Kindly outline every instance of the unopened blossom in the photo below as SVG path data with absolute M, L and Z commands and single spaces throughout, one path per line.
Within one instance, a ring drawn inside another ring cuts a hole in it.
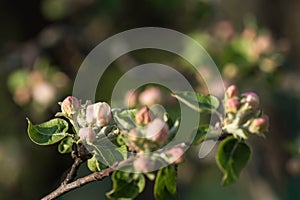
M 108 125 L 110 121 L 112 116 L 110 107 L 107 103 L 103 102 L 99 102 L 88 106 L 86 110 L 86 121 L 89 123 L 95 123 L 96 125 L 101 127 L 102 126 Z
M 182 157 L 184 152 L 182 148 L 177 146 L 176 146 L 171 149 L 166 152 L 168 153 L 166 153 L 169 159 L 170 163 L 181 163 L 183 161 L 183 157 Z
M 137 124 L 148 124 L 151 120 L 151 116 L 150 109 L 146 106 L 144 106 L 144 107 L 140 109 L 137 113 L 135 117 L 135 120 Z
M 152 171 L 155 169 L 155 161 L 152 161 L 149 157 L 143 156 L 139 156 L 134 160 L 133 165 L 134 169 L 138 172 L 145 172 L 143 173 L 147 172 Z
M 125 100 L 124 102 L 126 106 L 127 104 L 129 108 L 131 108 L 133 107 L 137 104 L 137 100 L 138 96 L 137 92 L 133 91 L 134 90 L 130 90 L 126 92 L 125 96 Z
M 67 96 L 69 97 L 65 98 L 61 104 L 61 107 L 62 113 L 68 117 L 72 117 L 74 114 L 80 107 L 81 106 L 79 101 L 76 97 L 72 96 Z
M 239 92 L 237 86 L 236 85 L 233 85 L 229 86 L 226 90 L 226 97 L 229 98 L 238 97 L 239 96 Z
M 244 104 L 247 109 L 251 109 L 256 110 L 259 108 L 259 104 L 260 104 L 259 98 L 257 94 L 253 92 L 246 92 L 246 93 L 241 94 L 242 98 L 241 102 L 244 103 Z
M 147 129 L 146 134 L 146 138 L 155 142 L 162 143 L 163 143 L 168 139 L 169 135 L 169 130 L 168 126 L 163 120 L 159 118 L 155 118 L 152 122 L 149 123 Z
M 85 127 L 80 129 L 78 134 L 81 140 L 85 140 L 89 142 L 93 142 L 96 138 L 96 134 L 94 130 L 90 127 Z
M 252 133 L 257 133 L 257 134 L 266 132 L 267 130 L 268 132 L 269 124 L 269 117 L 267 115 L 263 115 L 263 116 L 259 118 L 255 118 L 251 123 L 249 127 L 249 131 Z
M 240 101 L 234 98 L 231 98 L 227 100 L 226 99 L 225 106 L 227 112 L 231 112 L 236 113 L 238 110 L 240 106 Z
M 152 105 L 161 101 L 162 97 L 161 90 L 160 92 L 159 88 L 155 87 L 152 87 L 148 88 L 139 95 L 139 102 L 143 105 Z

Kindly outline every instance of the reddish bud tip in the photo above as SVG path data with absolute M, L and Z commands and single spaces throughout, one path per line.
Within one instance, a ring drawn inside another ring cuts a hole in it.
M 145 125 L 149 123 L 151 120 L 151 116 L 150 109 L 146 106 L 142 108 L 138 111 L 138 112 L 135 117 L 135 120 L 137 124 L 145 124 Z
M 267 130 L 268 132 L 269 124 L 269 117 L 267 115 L 263 115 L 262 117 L 254 119 L 251 123 L 249 127 L 249 131 L 252 133 L 257 133 L 257 134 L 266 132 Z
M 239 100 L 238 100 L 234 98 L 231 98 L 227 100 L 226 99 L 225 106 L 227 112 L 231 112 L 236 113 L 238 110 L 240 106 L 240 104 Z
M 239 96 L 239 92 L 237 86 L 236 85 L 232 85 L 228 87 L 226 91 L 226 97 L 229 98 L 238 97 Z

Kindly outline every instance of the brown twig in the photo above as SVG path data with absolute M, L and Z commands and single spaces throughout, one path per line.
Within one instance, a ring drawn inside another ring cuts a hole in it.
M 118 162 L 111 167 L 110 167 L 98 172 L 95 172 L 82 178 L 80 178 L 72 182 L 67 183 L 63 184 L 66 180 L 55 190 L 46 196 L 41 199 L 42 200 L 52 200 L 72 190 L 80 187 L 91 182 L 102 180 L 104 178 L 108 176 L 113 172 L 115 171 L 118 165 Z M 70 173 L 72 170 L 71 168 L 71 170 Z
M 77 175 L 77 172 L 81 164 L 82 162 L 83 164 L 83 160 L 80 158 L 76 157 L 72 166 L 71 169 L 67 175 L 65 179 L 62 183 L 62 185 L 65 185 L 73 181 Z

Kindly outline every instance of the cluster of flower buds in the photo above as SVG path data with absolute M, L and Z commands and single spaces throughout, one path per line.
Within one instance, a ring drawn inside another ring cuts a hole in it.
M 246 139 L 247 137 L 247 133 L 251 133 L 261 135 L 268 131 L 269 124 L 269 120 L 267 115 L 263 114 L 260 108 L 260 103 L 259 98 L 257 94 L 253 92 L 248 92 L 240 94 L 236 86 L 232 84 L 226 91 L 224 103 L 224 107 L 226 114 L 224 121 L 223 129 L 227 132 L 232 134 L 235 136 L 240 137 Z
M 170 149 L 160 150 L 170 137 L 170 132 L 167 124 L 154 110 L 150 110 L 147 106 L 144 106 L 135 114 L 133 123 L 135 124 L 134 128 L 126 129 L 122 129 L 119 135 L 123 140 L 128 148 L 133 152 L 137 153 L 137 157 L 133 160 L 133 167 L 135 171 L 144 173 L 156 170 L 158 165 L 157 156 L 163 159 L 159 162 L 172 163 L 179 163 L 183 161 L 182 156 L 184 152 L 184 147 L 179 145 Z M 72 96 L 68 96 L 61 104 L 61 111 L 60 116 L 64 116 L 70 119 L 70 122 L 74 125 L 79 141 L 87 142 L 88 146 L 91 142 L 96 146 L 98 141 L 100 141 L 102 137 L 102 133 L 106 135 L 106 130 L 109 129 L 108 134 L 111 132 L 112 112 L 110 106 L 104 102 L 100 102 L 93 104 L 86 102 L 85 104 L 81 104 L 79 100 Z M 154 155 L 148 153 L 158 150 Z
M 165 121 L 160 118 L 155 118 L 151 111 L 148 107 L 142 107 L 137 113 L 135 117 L 135 122 L 138 126 L 136 128 L 132 129 L 126 134 L 124 134 L 126 143 L 130 150 L 137 152 L 141 152 L 149 150 L 152 150 L 157 148 L 164 144 L 169 138 L 169 128 Z
M 80 139 L 90 142 L 94 141 L 96 138 L 96 134 L 95 130 L 97 130 L 109 124 L 112 118 L 111 109 L 107 103 L 103 102 L 99 102 L 94 104 L 86 103 L 85 105 L 81 105 L 79 100 L 75 97 L 69 95 L 61 104 L 61 111 L 62 111 L 61 115 L 66 117 L 70 119 L 74 126 L 76 126 Z

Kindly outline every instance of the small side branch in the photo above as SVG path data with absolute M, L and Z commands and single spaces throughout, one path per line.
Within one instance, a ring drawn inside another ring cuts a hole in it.
M 62 185 L 65 185 L 73 181 L 77 175 L 77 172 L 80 166 L 83 161 L 81 158 L 76 157 L 74 162 L 69 173 L 68 173 L 66 178 L 65 179 L 62 183 Z
M 91 174 L 84 177 L 78 179 L 72 182 L 66 183 L 69 182 L 65 180 L 58 188 L 43 198 L 41 199 L 44 200 L 51 200 L 56 198 L 72 190 L 80 187 L 91 182 L 102 180 L 104 178 L 111 175 L 111 173 L 115 171 L 118 164 L 113 165 L 115 166 L 110 167 L 98 172 L 95 172 Z M 72 168 L 70 172 L 68 175 L 71 174 Z

